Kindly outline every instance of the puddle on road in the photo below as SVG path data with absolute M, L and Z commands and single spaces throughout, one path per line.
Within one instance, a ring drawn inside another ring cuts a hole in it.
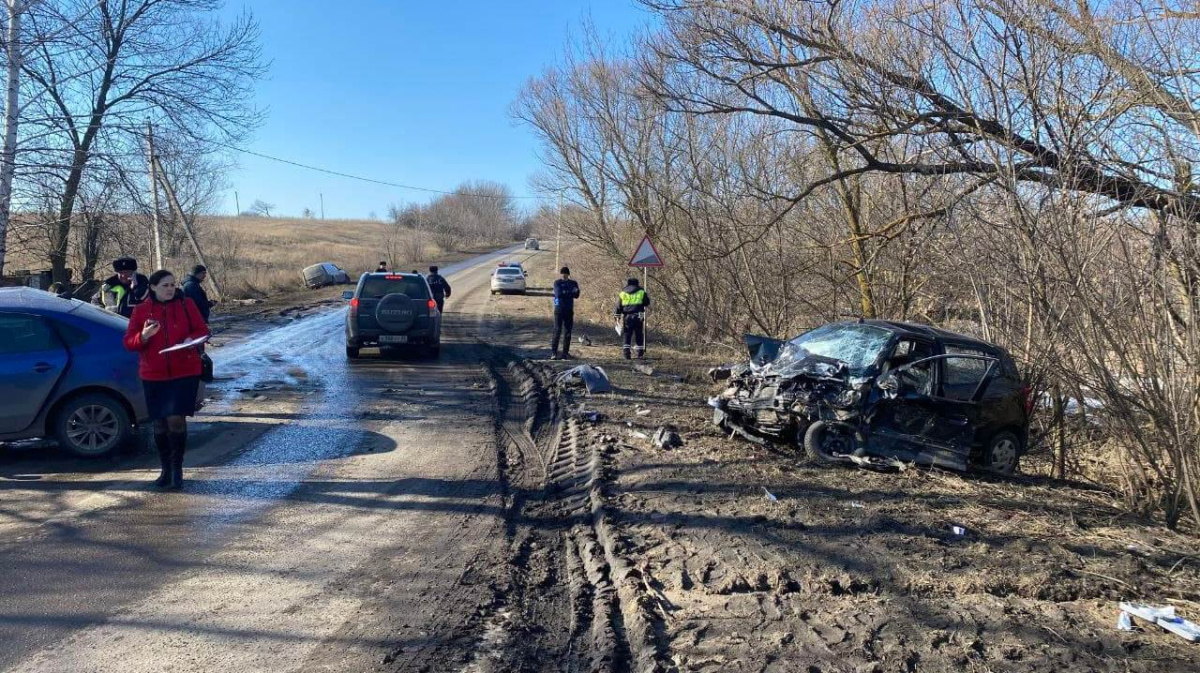
M 357 426 L 354 411 L 361 397 L 350 380 L 341 351 L 343 313 L 340 309 L 280 328 L 269 330 L 250 341 L 228 347 L 213 355 L 218 373 L 225 367 L 241 375 L 213 383 L 222 396 L 205 414 L 216 417 L 231 413 L 234 404 L 273 391 L 286 391 L 302 385 L 300 405 L 294 412 L 295 418 L 275 426 L 220 465 L 204 469 L 205 476 L 189 482 L 188 492 L 220 500 L 219 510 L 210 521 L 220 526 L 251 516 L 285 498 L 302 484 L 324 461 L 353 454 L 369 435 Z M 254 410 L 249 410 L 243 420 L 253 422 Z M 265 419 L 276 412 L 263 410 Z

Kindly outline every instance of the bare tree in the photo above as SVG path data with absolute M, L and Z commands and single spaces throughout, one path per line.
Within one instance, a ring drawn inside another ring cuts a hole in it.
M 618 265 L 644 232 L 676 263 L 655 278 L 671 301 L 662 305 L 679 334 L 699 341 L 732 337 L 747 328 L 781 335 L 846 313 L 919 320 L 986 337 L 1010 348 L 1053 412 L 1038 421 L 1032 439 L 1053 445 L 1053 474 L 1095 478 L 1119 489 L 1131 509 L 1161 515 L 1170 526 L 1186 515 L 1200 522 L 1200 290 L 1200 197 L 1191 168 L 1200 152 L 1200 17 L 1190 3 L 969 0 L 831 2 L 780 0 L 665 0 L 644 2 L 662 17 L 658 31 L 618 53 L 587 37 L 551 70 L 528 84 L 513 109 L 541 138 L 546 169 L 536 186 L 571 204 L 564 228 Z
M 6 242 L 11 210 L 12 192 L 16 162 L 19 110 L 20 73 L 24 56 L 25 44 L 22 38 L 22 16 L 30 5 L 29 0 L 5 0 L 6 20 L 3 49 L 7 64 L 6 73 L 3 137 L 0 153 L 0 276 L 4 272 L 6 253 Z
M 63 45 L 37 49 L 25 62 L 23 71 L 39 93 L 41 120 L 36 124 L 42 163 L 60 179 L 57 219 L 52 228 L 49 257 L 56 280 L 64 280 L 71 225 L 84 175 L 94 158 L 102 154 L 130 158 L 140 154 L 142 128 L 147 115 L 166 134 L 198 154 L 215 150 L 211 141 L 236 142 L 261 119 L 250 103 L 251 84 L 263 71 L 259 56 L 257 24 L 246 14 L 224 28 L 213 21 L 210 14 L 222 5 L 216 0 L 139 0 L 115 3 L 108 0 L 58 0 L 47 15 L 36 19 L 63 33 Z
M 248 216 L 265 217 L 271 217 L 271 211 L 275 208 L 275 204 L 268 203 L 262 200 L 255 200 L 243 214 Z

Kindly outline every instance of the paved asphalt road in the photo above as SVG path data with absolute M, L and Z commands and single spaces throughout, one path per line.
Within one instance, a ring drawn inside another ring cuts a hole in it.
M 344 308 L 336 307 L 213 350 L 219 373 L 234 377 L 216 384 L 220 398 L 193 421 L 185 492 L 162 494 L 151 489 L 155 459 L 147 454 L 89 463 L 42 450 L 0 456 L 0 671 L 355 671 L 457 662 L 467 616 L 487 608 L 493 572 L 506 554 L 501 489 L 497 476 L 494 404 L 482 367 L 489 271 L 502 255 L 524 255 L 511 249 L 445 268 L 456 292 L 448 304 L 444 351 L 437 361 L 418 357 L 378 358 L 368 349 L 360 361 L 346 361 L 343 336 Z

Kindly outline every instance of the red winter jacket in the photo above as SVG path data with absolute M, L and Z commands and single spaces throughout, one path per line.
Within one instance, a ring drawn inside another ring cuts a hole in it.
M 134 308 L 124 339 L 125 349 L 140 353 L 139 374 L 144 381 L 164 381 L 200 375 L 202 369 L 200 353 L 196 348 L 187 348 L 163 354 L 159 351 L 189 339 L 198 338 L 209 334 L 207 326 L 194 303 L 178 291 L 175 298 L 167 302 L 158 301 L 151 290 L 150 296 Z M 158 332 L 144 342 L 141 333 L 146 321 L 151 318 L 157 320 L 161 326 Z

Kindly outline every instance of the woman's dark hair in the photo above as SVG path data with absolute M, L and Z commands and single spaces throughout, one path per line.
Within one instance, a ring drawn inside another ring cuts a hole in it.
M 166 276 L 175 276 L 170 270 L 160 269 L 151 274 L 148 280 L 150 285 L 154 286 L 159 284 Z

